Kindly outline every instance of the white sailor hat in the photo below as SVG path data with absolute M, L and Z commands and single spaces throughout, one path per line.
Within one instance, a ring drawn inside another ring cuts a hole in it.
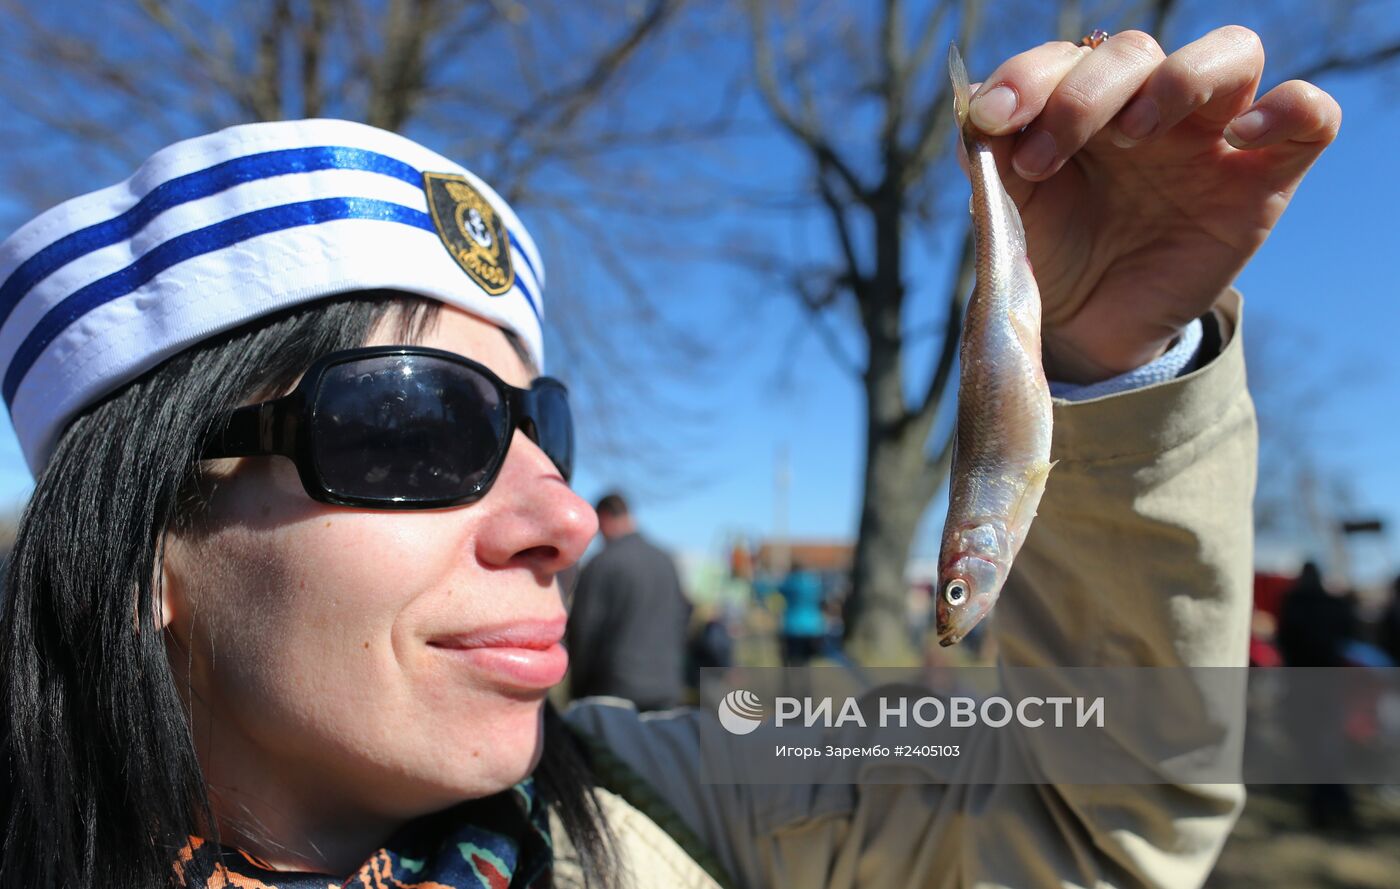
M 38 477 L 68 422 L 86 407 L 194 343 L 279 309 L 345 292 L 386 288 L 424 295 L 466 309 L 520 335 L 539 369 L 544 370 L 542 328 L 543 265 L 533 240 L 503 198 L 468 170 L 400 135 L 353 122 L 321 119 L 243 125 L 171 145 L 155 153 L 126 182 L 64 202 L 28 223 L 0 244 L 0 366 L 3 370 L 3 395 L 30 470 Z

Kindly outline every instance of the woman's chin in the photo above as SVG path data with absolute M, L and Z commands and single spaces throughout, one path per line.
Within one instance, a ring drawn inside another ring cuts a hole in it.
M 532 702 L 513 702 L 508 706 L 493 708 L 494 712 L 487 718 L 475 721 L 473 728 L 457 736 L 469 739 L 440 754 L 457 778 L 453 783 L 452 793 L 458 800 L 483 797 L 507 789 L 532 774 L 543 753 L 543 699 Z

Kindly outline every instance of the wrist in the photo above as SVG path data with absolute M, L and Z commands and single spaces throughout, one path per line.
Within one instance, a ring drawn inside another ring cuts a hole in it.
M 1214 327 L 1213 316 L 1207 315 L 1204 319 L 1193 320 L 1161 356 L 1136 368 L 1091 384 L 1073 384 L 1049 378 L 1051 397 L 1072 401 L 1081 401 L 1138 389 L 1174 379 L 1198 368 L 1203 357 L 1207 361 L 1218 352 L 1218 346 L 1208 348 L 1205 342 L 1206 318 L 1211 321 L 1209 326 Z
M 1089 348 L 1050 332 L 1042 333 L 1042 363 L 1047 379 L 1077 385 L 1090 385 L 1128 373 L 1159 359 L 1178 343 L 1183 332 L 1193 321 L 1169 332 L 1161 338 L 1130 346 L 1121 343 L 1095 344 L 1096 348 Z
M 1189 371 L 1163 384 L 1144 386 L 1128 396 L 1056 401 L 1051 459 L 1095 461 L 1118 459 L 1130 454 L 1162 453 L 1198 436 L 1205 428 L 1221 429 L 1221 421 L 1238 398 L 1249 399 L 1244 384 L 1244 367 L 1240 329 L 1240 295 L 1232 289 L 1213 311 L 1202 316 L 1203 335 L 1200 359 Z

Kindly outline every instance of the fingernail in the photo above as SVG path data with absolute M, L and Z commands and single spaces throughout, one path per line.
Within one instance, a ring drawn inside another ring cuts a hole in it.
M 989 133 L 998 131 L 1008 124 L 1017 107 L 1018 101 L 1015 91 L 1005 85 L 996 87 L 985 94 L 974 98 L 970 106 L 970 115 L 978 128 Z
M 1024 178 L 1036 177 L 1048 170 L 1056 159 L 1056 146 L 1053 137 L 1045 131 L 1037 131 L 1028 135 L 1013 157 L 1013 165 L 1018 173 Z
M 1248 144 L 1256 141 L 1266 134 L 1271 125 L 1265 113 L 1257 109 L 1248 112 L 1231 121 L 1222 134 L 1228 143 L 1237 148 L 1241 148 Z
M 1118 133 L 1114 134 L 1112 141 L 1121 147 L 1129 147 L 1149 137 L 1159 124 L 1159 110 L 1154 100 L 1145 97 L 1137 100 L 1122 114 L 1117 127 Z

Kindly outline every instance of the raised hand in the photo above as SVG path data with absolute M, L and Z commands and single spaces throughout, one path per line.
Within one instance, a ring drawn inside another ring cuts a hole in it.
M 1342 110 L 1328 94 L 1306 81 L 1286 81 L 1255 101 L 1265 56 L 1257 34 L 1233 25 L 1211 32 L 1166 57 L 1152 36 L 1136 31 L 1121 32 L 1093 50 L 1065 42 L 1050 42 L 1006 60 L 979 87 L 970 106 L 973 123 L 992 136 L 1004 183 L 1021 210 L 1044 307 L 1042 338 L 1047 375 L 1065 382 L 1093 382 L 1139 366 L 1160 355 L 1184 326 L 1212 305 L 1270 233 L 1310 166 L 1337 135 Z

